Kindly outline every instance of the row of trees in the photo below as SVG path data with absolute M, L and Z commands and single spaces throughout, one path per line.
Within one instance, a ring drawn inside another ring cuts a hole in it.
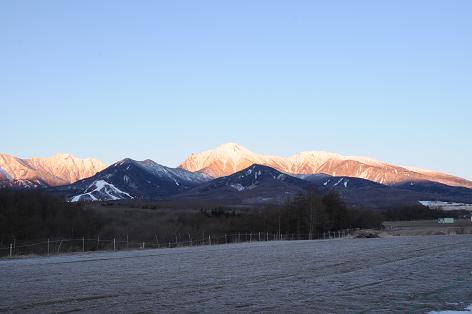
M 123 208 L 121 204 L 111 203 L 104 207 L 80 204 L 65 203 L 38 191 L 0 190 L 0 242 L 9 243 L 12 239 L 29 240 L 52 238 L 96 237 L 113 239 L 118 237 L 139 241 L 152 241 L 156 239 L 163 242 L 170 241 L 174 242 L 176 238 L 190 237 L 194 239 L 201 238 L 203 234 L 221 235 L 242 232 L 261 232 L 273 234 L 319 234 L 324 232 L 357 227 L 364 228 L 380 228 L 383 217 L 378 213 L 366 210 L 351 210 L 343 203 L 338 194 L 332 192 L 322 197 L 312 190 L 288 200 L 283 206 L 251 209 L 218 208 L 203 210 L 161 210 L 153 204 L 151 209 L 138 207 L 134 208 Z
M 432 219 L 436 219 L 444 217 L 452 217 L 456 218 L 460 216 L 461 212 L 457 211 L 448 211 L 447 213 L 443 210 L 439 208 L 432 209 L 425 206 L 419 205 L 414 205 L 412 206 L 405 206 L 386 210 L 382 213 L 386 220 L 394 221 L 403 220 L 409 220 Z
M 10 241 L 12 239 L 21 239 L 23 240 L 45 238 L 53 236 L 65 235 L 69 236 L 84 235 L 95 235 L 100 231 L 104 224 L 104 222 L 96 212 L 71 204 L 59 202 L 53 197 L 36 190 L 23 191 L 19 190 L 0 189 L 0 242 Z
M 292 199 L 288 200 L 284 207 L 280 210 L 278 217 L 278 229 L 282 232 L 301 234 L 314 233 L 314 234 L 350 228 L 377 228 L 381 226 L 383 217 L 369 210 L 353 210 L 348 208 L 335 191 L 331 192 L 322 197 L 317 194 L 315 190 L 310 190 L 305 194 L 300 194 Z

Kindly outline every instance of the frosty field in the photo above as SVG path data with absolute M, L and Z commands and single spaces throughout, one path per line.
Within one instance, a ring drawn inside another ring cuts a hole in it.
M 83 311 L 88 313 L 145 312 L 248 312 L 371 313 L 426 313 L 433 310 L 462 309 L 472 303 L 472 236 L 468 235 L 445 236 L 392 237 L 379 239 L 355 239 L 308 241 L 267 242 L 170 249 L 94 253 L 63 256 L 43 257 L 0 261 L 0 312 L 42 313 Z

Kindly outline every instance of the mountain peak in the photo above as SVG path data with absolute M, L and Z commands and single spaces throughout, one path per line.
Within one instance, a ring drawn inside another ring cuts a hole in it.
M 237 152 L 242 151 L 247 151 L 247 149 L 236 143 L 230 142 L 231 143 L 227 143 L 219 145 L 216 150 L 223 151 Z
M 62 159 L 66 159 L 70 158 L 75 159 L 75 156 L 71 155 L 73 154 L 65 153 L 58 153 L 53 155 L 49 158 Z

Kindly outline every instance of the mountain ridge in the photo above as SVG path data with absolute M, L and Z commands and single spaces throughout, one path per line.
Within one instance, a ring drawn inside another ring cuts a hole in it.
M 44 158 L 35 157 L 27 159 L 23 159 L 9 154 L 0 154 L 0 180 L 4 183 L 1 185 L 11 186 L 28 187 L 57 186 L 72 183 L 91 176 L 104 169 L 106 165 L 98 159 L 92 158 L 87 158 L 83 159 L 76 157 L 71 154 L 60 153 Z
M 70 201 L 83 201 L 129 199 L 156 199 L 186 191 L 211 179 L 203 174 L 193 173 L 183 169 L 163 166 L 149 159 L 141 161 L 126 158 L 111 165 L 93 176 L 81 180 L 69 185 L 61 186 L 52 189 L 52 191 L 65 195 L 66 199 Z
M 412 181 L 432 181 L 453 186 L 460 186 L 472 188 L 472 181 L 440 172 L 409 167 L 398 166 L 385 162 L 366 157 L 352 156 L 347 156 L 321 151 L 311 151 L 303 152 L 287 157 L 282 157 L 255 153 L 235 143 L 228 143 L 206 151 L 189 155 L 178 167 L 195 172 L 200 172 L 215 177 L 228 176 L 253 164 L 259 164 L 271 167 L 285 173 L 294 175 L 323 173 L 334 176 L 344 176 L 355 177 L 389 185 Z
M 288 175 L 268 166 L 262 165 L 254 164 L 231 175 L 217 178 L 196 187 L 186 192 L 170 198 L 171 199 L 196 204 L 206 204 L 245 206 L 256 205 L 281 204 L 289 198 L 293 197 L 298 194 L 306 192 L 312 184 L 305 180 Z

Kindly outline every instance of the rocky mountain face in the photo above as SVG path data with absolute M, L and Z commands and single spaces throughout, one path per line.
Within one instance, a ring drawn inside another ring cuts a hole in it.
M 160 165 L 151 160 L 138 161 L 127 158 L 114 164 L 93 176 L 70 185 L 63 186 L 53 189 L 54 192 L 64 194 L 67 200 L 72 201 L 86 201 L 103 200 L 101 201 L 124 199 L 156 199 L 184 192 L 198 185 L 211 179 L 211 178 L 203 174 L 190 172 L 186 170 L 178 168 L 171 168 Z
M 55 186 L 69 184 L 94 175 L 105 168 L 107 166 L 102 162 L 94 158 L 81 159 L 69 154 L 59 154 L 46 158 L 39 158 L 23 159 L 13 156 L 5 154 L 0 154 L 0 186 L 19 187 L 28 187 Z
M 383 184 L 390 185 L 413 181 L 431 181 L 453 186 L 460 186 L 472 188 L 472 181 L 442 173 L 431 171 L 393 165 L 388 163 L 364 157 L 346 156 L 324 152 L 303 152 L 287 158 L 267 155 L 256 154 L 235 143 L 229 143 L 201 153 L 191 154 L 179 167 L 193 172 L 197 171 L 215 177 L 228 176 L 253 164 L 266 165 L 287 174 L 325 174 L 333 176 L 342 176 L 360 178 Z

